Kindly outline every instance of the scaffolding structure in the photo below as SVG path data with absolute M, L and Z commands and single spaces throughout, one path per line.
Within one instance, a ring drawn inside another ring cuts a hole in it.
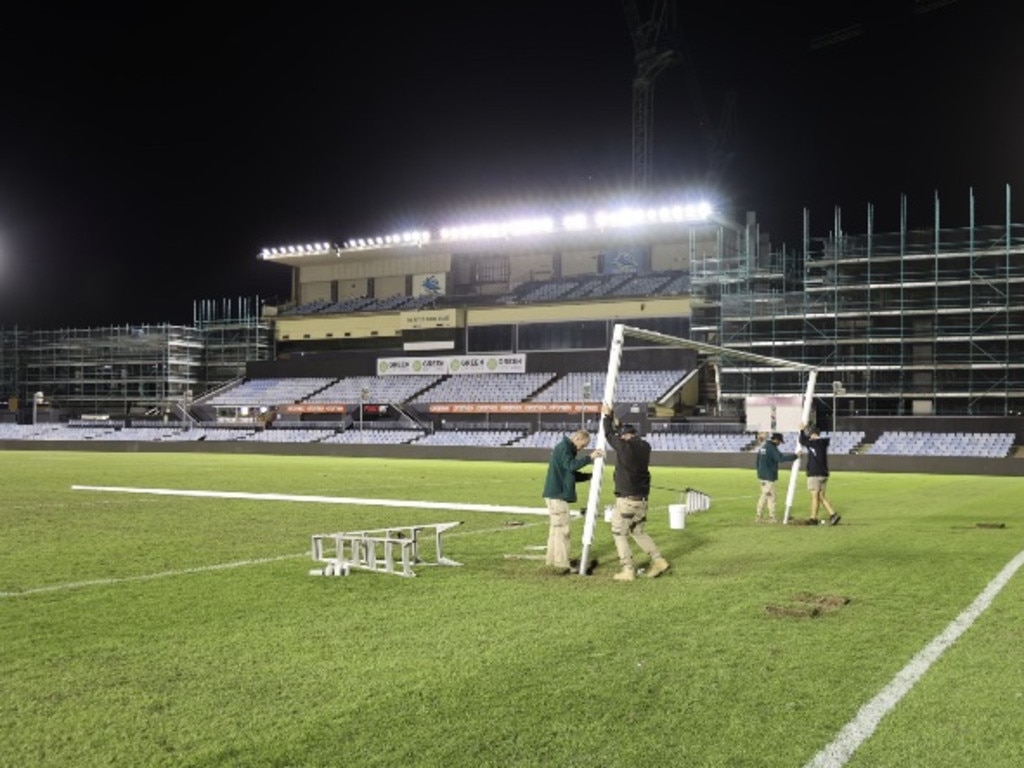
M 240 297 L 235 304 L 231 299 L 215 300 L 202 300 L 194 302 L 194 325 L 201 331 L 204 347 L 202 391 L 207 391 L 245 376 L 247 362 L 273 360 L 276 355 L 271 324 L 262 318 L 260 298 Z
M 78 416 L 101 415 L 116 418 L 186 418 L 189 407 L 199 394 L 244 376 L 247 362 L 273 359 L 273 334 L 269 323 L 257 316 L 258 301 L 196 302 L 194 326 L 162 324 L 47 330 L 0 329 L 0 384 L 10 412 L 40 399 L 48 411 Z
M 911 230 L 902 198 L 899 231 L 881 234 L 874 232 L 874 208 L 868 205 L 866 233 L 855 235 L 844 232 L 840 209 L 835 209 L 832 231 L 825 237 L 810 238 L 808 212 L 804 213 L 804 241 L 801 254 L 774 254 L 763 265 L 755 253 L 709 270 L 694 270 L 694 337 L 728 347 L 791 360 L 819 368 L 822 382 L 831 382 L 833 394 L 818 405 L 835 417 L 867 415 L 1006 416 L 1024 411 L 1024 225 L 1010 223 L 1010 190 L 1007 186 L 1005 224 L 980 226 L 974 223 L 974 196 L 970 197 L 970 222 L 967 227 L 942 229 L 937 195 L 931 227 Z M 752 394 L 784 394 L 803 390 L 800 375 L 774 369 L 728 365 L 722 368 L 722 397 L 736 399 Z
M 4 409 L 0 414 L 0 419 L 7 420 L 12 420 L 18 409 L 21 402 L 19 395 L 23 390 L 21 383 L 21 369 L 19 363 L 19 351 L 24 344 L 23 340 L 26 333 L 16 328 L 0 328 L 0 400 L 4 401 Z
M 35 392 L 41 392 L 48 404 L 61 410 L 81 414 L 101 414 L 126 418 L 132 415 L 163 415 L 172 404 L 183 401 L 200 381 L 203 346 L 202 335 L 197 329 L 170 325 L 139 325 L 92 328 L 30 331 L 23 339 L 20 347 L 7 352 L 18 355 L 20 374 L 20 397 L 24 403 Z

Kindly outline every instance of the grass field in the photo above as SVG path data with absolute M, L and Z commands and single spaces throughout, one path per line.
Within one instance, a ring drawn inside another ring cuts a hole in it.
M 546 517 L 536 515 L 122 493 L 72 489 L 76 485 L 314 495 L 540 507 L 544 468 L 539 464 L 220 455 L 0 452 L 4 478 L 0 555 L 0 766 L 603 766 L 802 766 L 1015 768 L 1024 763 L 1024 586 L 1019 566 L 1024 540 L 1020 502 L 1024 481 L 1013 477 L 835 474 L 829 494 L 844 518 L 840 526 L 757 525 L 752 521 L 757 485 L 753 470 L 653 468 L 655 487 L 697 487 L 713 496 L 712 509 L 689 517 L 685 530 L 670 530 L 667 508 L 679 494 L 656 490 L 650 529 L 674 567 L 660 579 L 618 583 L 609 526 L 599 521 L 592 552 L 601 564 L 591 576 L 551 576 L 532 558 L 546 541 Z M 342 578 L 309 576 L 312 533 L 455 521 L 463 524 L 445 534 L 445 553 L 462 566 L 420 566 L 416 578 L 356 571 Z M 793 515 L 807 517 L 807 493 L 800 480 Z M 573 554 L 578 555 L 583 522 L 576 521 Z M 607 468 L 603 502 L 610 502 L 611 468 Z

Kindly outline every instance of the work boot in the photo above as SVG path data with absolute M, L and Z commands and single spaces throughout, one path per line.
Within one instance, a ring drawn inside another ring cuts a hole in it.
M 670 565 L 668 561 L 662 557 L 657 557 L 652 563 L 647 573 L 647 578 L 655 578 L 669 569 Z
M 632 566 L 623 566 L 621 570 L 613 576 L 613 579 L 617 581 L 631 581 L 635 580 L 635 572 Z

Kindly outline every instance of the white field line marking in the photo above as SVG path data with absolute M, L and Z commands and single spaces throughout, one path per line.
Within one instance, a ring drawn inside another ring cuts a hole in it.
M 255 559 L 148 574 L 124 577 L 115 577 L 31 588 L 15 592 L 0 592 L 0 599 L 99 586 L 106 586 L 124 583 L 148 581 L 163 578 L 263 564 L 310 556 L 309 551 L 300 554 L 284 555 L 268 558 Z M 502 527 L 472 531 L 455 531 L 448 534 L 449 537 L 461 536 L 517 530 L 517 527 Z M 538 524 L 529 524 L 521 527 L 532 527 Z M 81 489 L 92 489 L 82 485 Z
M 854 753 L 872 734 L 880 722 L 911 689 L 930 667 L 974 622 L 990 605 L 996 596 L 1024 563 L 1024 551 L 1016 555 L 988 585 L 969 607 L 954 620 L 904 667 L 882 691 L 860 709 L 856 716 L 839 733 L 835 739 L 806 764 L 805 768 L 840 768 L 851 758 Z
M 482 529 L 463 531 L 455 530 L 449 533 L 446 533 L 446 537 L 463 536 L 468 536 L 527 529 L 540 526 L 542 524 L 538 522 L 536 523 L 529 523 L 516 526 L 505 526 L 493 528 Z
M 301 557 L 309 557 L 309 552 L 299 554 L 285 555 L 268 558 L 255 559 L 175 570 L 156 573 L 122 577 L 116 577 L 53 585 L 31 588 L 16 592 L 0 592 L 0 597 L 15 597 L 90 587 L 111 585 L 124 583 L 148 581 L 162 578 L 263 564 Z
M 72 490 L 80 490 L 123 493 L 214 498 L 222 498 L 313 503 L 396 507 L 422 509 L 432 509 L 540 515 L 548 515 L 547 509 L 530 507 L 474 504 L 447 502 L 434 502 L 422 500 L 404 500 L 281 494 L 172 489 L 71 485 Z

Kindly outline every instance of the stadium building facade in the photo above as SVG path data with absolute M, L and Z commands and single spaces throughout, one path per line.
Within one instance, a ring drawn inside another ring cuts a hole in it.
M 566 365 L 593 365 L 586 352 L 606 349 L 615 321 L 721 346 L 818 367 L 817 421 L 831 427 L 837 415 L 852 425 L 862 417 L 1017 416 L 1024 407 L 1024 226 L 1010 221 L 1010 189 L 1006 187 L 1004 224 L 975 224 L 973 191 L 969 199 L 970 220 L 966 227 L 942 228 L 937 196 L 931 219 L 922 226 L 909 223 L 904 197 L 896 230 L 876 233 L 874 208 L 869 204 L 861 233 L 847 232 L 837 207 L 826 235 L 812 237 L 809 211 L 803 211 L 803 240 L 796 249 L 774 248 L 751 213 L 742 224 L 715 217 L 701 221 L 659 221 L 655 212 L 628 217 L 630 226 L 600 227 L 520 235 L 493 225 L 478 231 L 501 237 L 470 237 L 458 242 L 427 237 L 374 239 L 341 247 L 263 253 L 263 258 L 294 268 L 295 305 L 280 309 L 275 337 L 280 350 L 313 352 L 343 338 L 351 349 L 395 346 L 395 341 L 446 344 L 460 353 L 491 352 L 557 353 Z M 703 359 L 700 403 L 673 402 L 676 410 L 706 412 L 741 420 L 743 399 L 751 395 L 803 393 L 805 377 L 798 371 L 737 364 L 724 358 L 708 369 Z M 383 302 L 408 302 L 386 317 L 374 311 Z
M 1006 188 L 1004 224 L 975 225 L 973 193 L 967 227 L 941 228 L 937 198 L 931 222 L 919 229 L 907 222 L 905 200 L 897 229 L 877 234 L 870 205 L 862 233 L 847 232 L 837 208 L 826 236 L 812 236 L 809 214 L 804 212 L 802 241 L 797 249 L 774 248 L 752 213 L 740 222 L 684 202 L 536 216 L 351 241 L 265 249 L 260 259 L 290 270 L 291 301 L 235 312 L 214 303 L 198 303 L 194 326 L 54 331 L 3 331 L 0 376 L 9 396 L 27 401 L 38 390 L 59 401 L 72 415 L 106 411 L 122 414 L 134 405 L 166 412 L 242 377 L 373 375 L 382 356 L 522 354 L 528 371 L 603 371 L 614 324 L 618 323 L 819 368 L 817 422 L 841 428 L 863 417 L 1008 417 L 1024 410 L 1024 225 L 1010 223 L 1010 188 Z M 745 397 L 804 393 L 803 373 L 703 358 L 693 352 L 631 342 L 623 356 L 623 369 L 697 371 L 698 383 L 651 407 L 663 419 L 707 414 L 742 424 Z

